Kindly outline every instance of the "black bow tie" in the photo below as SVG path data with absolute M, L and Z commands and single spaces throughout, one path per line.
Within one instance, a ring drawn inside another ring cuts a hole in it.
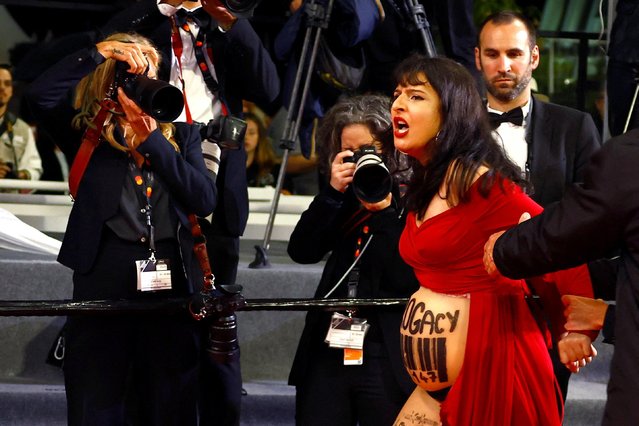
M 492 125 L 495 128 L 499 127 L 499 125 L 505 122 L 509 122 L 519 126 L 523 125 L 523 114 L 522 109 L 518 107 L 511 110 L 505 113 L 501 114 L 489 112 L 489 117 Z
M 183 8 L 178 9 L 175 15 L 176 25 L 181 28 L 182 26 L 189 21 L 196 23 L 200 28 L 208 27 L 211 20 L 210 15 L 201 7 L 191 11 L 189 11 Z

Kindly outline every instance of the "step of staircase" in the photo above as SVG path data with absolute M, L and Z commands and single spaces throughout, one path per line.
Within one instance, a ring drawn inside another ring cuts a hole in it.
M 66 402 L 63 385 L 25 384 L 5 384 L 0 384 L 0 426 L 59 426 L 66 425 Z M 245 383 L 243 387 L 247 392 L 242 401 L 241 426 L 294 426 L 295 389 L 280 381 L 258 381 Z M 605 403 L 606 384 L 580 378 L 571 380 L 566 405 L 564 426 L 590 426 L 600 424 Z
M 0 426 L 62 426 L 67 424 L 66 417 L 66 399 L 63 385 L 23 384 L 16 383 L 12 384 L 4 383 L 0 385 Z M 294 425 L 295 400 L 295 389 L 282 382 L 246 382 L 243 387 L 247 393 L 242 400 L 241 426 L 285 426 Z

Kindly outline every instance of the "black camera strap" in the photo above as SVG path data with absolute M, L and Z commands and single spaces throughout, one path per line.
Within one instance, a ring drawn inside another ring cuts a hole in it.
M 10 147 L 12 151 L 13 157 L 14 171 L 18 172 L 17 171 L 19 165 L 16 151 L 15 146 L 13 140 L 14 135 L 13 128 L 16 121 L 17 117 L 8 111 L 4 114 L 4 118 L 0 127 L 0 136 L 6 132 L 8 137 Z
M 223 115 L 228 117 L 228 110 L 220 95 L 220 88 L 216 79 L 214 78 L 206 60 L 207 55 L 213 61 L 211 48 L 207 48 L 206 37 L 206 28 L 200 27 L 197 38 L 194 36 L 187 21 L 182 22 L 175 15 L 172 20 L 172 46 L 174 54 L 178 62 L 180 77 L 184 99 L 186 118 L 188 123 L 192 123 L 193 121 L 187 101 L 186 96 L 185 84 L 182 75 L 182 67 L 181 58 L 183 51 L 183 46 L 182 39 L 179 32 L 179 28 L 188 33 L 192 41 L 193 48 L 199 69 L 200 69 L 205 83 L 210 92 L 220 101 Z
M 3 118 L 2 124 L 0 124 L 0 136 L 6 132 L 7 132 L 10 141 L 12 144 L 13 136 L 13 127 L 17 119 L 11 112 L 7 111 Z
M 342 227 L 344 235 L 347 235 L 359 228 L 359 234 L 356 240 L 356 245 L 354 253 L 354 260 L 351 265 L 342 276 L 338 282 L 334 286 L 323 298 L 327 298 L 347 279 L 347 298 L 355 298 L 357 295 L 357 288 L 360 276 L 359 269 L 359 262 L 363 254 L 372 240 L 373 235 L 370 231 L 369 226 L 365 223 L 373 214 L 364 208 L 360 208 L 352 215 Z

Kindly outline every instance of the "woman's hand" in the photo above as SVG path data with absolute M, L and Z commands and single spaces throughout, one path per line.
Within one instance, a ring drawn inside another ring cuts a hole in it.
M 130 126 L 133 133 L 133 137 L 130 142 L 130 147 L 135 149 L 139 145 L 147 139 L 150 133 L 157 129 L 157 122 L 153 118 L 142 111 L 142 109 L 125 94 L 122 88 L 118 88 L 118 101 L 125 115 L 125 119 Z
M 330 185 L 339 192 L 345 192 L 352 181 L 356 165 L 352 162 L 344 162 L 345 158 L 351 157 L 355 154 L 350 150 L 346 150 L 337 154 L 331 166 L 331 170 Z
M 117 41 L 104 41 L 96 44 L 97 51 L 106 59 L 110 58 L 116 60 L 126 62 L 129 66 L 128 72 L 134 74 L 143 74 L 149 69 L 149 63 L 153 64 L 157 64 L 159 60 L 158 54 L 153 47 L 132 43 L 128 43 Z
M 577 373 L 581 367 L 583 367 L 589 363 L 597 356 L 597 352 L 595 348 L 592 344 L 592 340 L 587 335 L 576 332 L 567 332 L 569 333 L 564 333 L 557 345 L 558 353 L 560 357 L 560 361 L 573 373 Z

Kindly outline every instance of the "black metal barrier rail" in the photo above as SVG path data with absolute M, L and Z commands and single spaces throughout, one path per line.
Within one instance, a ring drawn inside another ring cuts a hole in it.
M 158 301 L 143 301 L 121 300 L 117 301 L 103 300 L 84 301 L 56 300 L 8 300 L 0 301 L 0 316 L 55 316 L 78 315 L 107 315 L 130 314 L 176 314 L 188 312 L 188 304 L 191 299 L 177 298 Z M 369 307 L 383 308 L 402 307 L 407 303 L 409 298 L 383 299 L 291 299 L 277 298 L 279 299 L 247 299 L 244 305 L 236 311 L 292 311 L 325 310 L 330 311 Z

